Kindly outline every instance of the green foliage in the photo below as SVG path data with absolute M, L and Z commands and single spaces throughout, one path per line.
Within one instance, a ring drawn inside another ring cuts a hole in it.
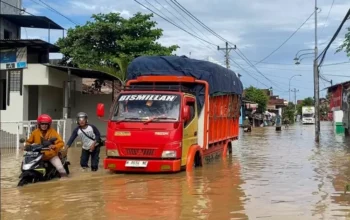
M 89 21 L 84 25 L 69 29 L 65 38 L 60 38 L 56 44 L 60 47 L 60 51 L 64 56 L 64 60 L 71 60 L 72 64 L 77 66 L 91 69 L 102 70 L 119 77 L 125 81 L 127 66 L 131 60 L 138 56 L 147 55 L 171 55 L 178 47 L 176 44 L 169 47 L 163 46 L 157 42 L 162 35 L 163 29 L 155 28 L 157 23 L 151 20 L 153 14 L 144 14 L 138 13 L 128 19 L 123 18 L 119 13 L 111 13 L 107 14 L 96 14 L 92 16 L 93 21 Z
M 306 98 L 302 101 L 302 103 L 297 105 L 297 111 L 298 115 L 302 115 L 302 107 L 305 106 L 314 106 L 314 99 L 310 97 Z
M 345 38 L 342 44 L 338 47 L 337 52 L 343 51 L 348 55 L 346 56 L 350 57 L 350 28 L 349 26 L 348 31 L 345 35 Z
M 266 109 L 266 108 L 269 98 L 263 91 L 252 86 L 251 86 L 245 90 L 245 98 L 250 101 L 254 102 L 258 104 L 258 109 L 256 109 L 260 112 L 264 112 Z
M 290 124 L 294 123 L 295 111 L 295 105 L 291 102 L 289 102 L 287 108 L 286 106 L 283 110 L 282 116 L 283 120 L 288 119 Z

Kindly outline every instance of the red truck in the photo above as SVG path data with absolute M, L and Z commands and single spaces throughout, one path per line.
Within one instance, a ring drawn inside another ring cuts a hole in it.
M 243 89 L 242 84 L 234 72 L 209 62 L 174 56 L 142 56 L 133 60 L 128 68 L 128 80 L 125 87 L 116 99 L 110 111 L 107 128 L 107 133 L 105 143 L 107 156 L 104 161 L 104 168 L 115 171 L 128 172 L 177 172 L 183 170 L 189 171 L 194 167 L 201 166 L 232 152 L 231 141 L 238 139 L 241 96 Z M 97 117 L 104 118 L 104 105 L 99 103 L 97 107 Z

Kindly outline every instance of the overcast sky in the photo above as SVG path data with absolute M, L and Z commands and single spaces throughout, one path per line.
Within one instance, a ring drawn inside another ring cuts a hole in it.
M 314 9 L 314 1 L 308 0 L 234 0 L 176 0 L 180 4 L 210 28 L 223 38 L 236 45 L 245 56 L 254 64 L 264 58 L 283 43 L 311 14 Z M 262 88 L 273 87 L 274 93 L 288 100 L 289 95 L 288 91 L 289 79 L 294 75 L 301 75 L 293 78 L 291 82 L 291 89 L 298 89 L 297 99 L 313 96 L 313 80 L 312 57 L 305 55 L 300 65 L 295 65 L 293 59 L 298 51 L 304 49 L 312 49 L 314 45 L 314 15 L 306 23 L 291 39 L 272 55 L 256 66 L 258 71 L 252 68 L 233 50 L 230 54 L 232 59 L 243 68 L 240 68 L 231 61 L 231 68 L 242 75 L 242 81 L 245 88 L 251 85 Z M 207 31 L 186 15 L 170 0 L 138 0 L 143 4 L 188 31 L 213 44 L 211 45 L 196 38 L 155 15 L 154 19 L 158 22 L 158 26 L 164 30 L 164 35 L 159 42 L 165 45 L 179 44 L 180 48 L 175 54 L 188 56 L 191 52 L 191 58 L 206 59 L 210 57 L 223 64 L 225 59 L 222 52 L 218 51 L 214 45 L 225 46 L 225 42 Z M 128 17 L 139 11 L 149 14 L 149 11 L 132 0 L 63 0 L 59 1 L 47 0 L 42 0 L 71 20 L 71 21 L 51 10 L 39 0 L 23 0 L 23 7 L 32 14 L 47 16 L 65 28 L 75 27 L 74 23 L 83 24 L 95 13 L 120 12 L 123 16 Z M 318 0 L 318 26 L 319 52 L 324 49 L 340 24 L 350 6 L 350 0 L 335 0 L 332 7 L 333 0 Z M 328 80 L 332 79 L 334 84 L 350 79 L 350 63 L 324 66 L 321 71 Z M 349 58 L 342 52 L 335 54 L 335 50 L 343 40 L 348 27 L 350 27 L 350 21 L 347 22 L 329 51 L 324 64 L 349 62 Z M 22 38 L 38 38 L 47 40 L 48 31 L 27 28 L 22 30 Z M 52 31 L 50 40 L 52 44 L 62 35 L 61 31 Z M 329 86 L 328 82 L 320 81 L 320 89 Z M 348 77 L 331 76 L 333 75 L 347 75 Z M 293 101 L 295 93 L 290 93 Z M 325 96 L 325 91 L 321 91 L 321 95 Z M 304 53 L 311 53 L 311 50 Z

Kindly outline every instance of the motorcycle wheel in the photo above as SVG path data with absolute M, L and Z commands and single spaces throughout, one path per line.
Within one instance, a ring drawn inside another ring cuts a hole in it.
M 17 186 L 20 187 L 21 187 L 29 183 L 28 179 L 26 178 L 22 178 L 19 182 Z

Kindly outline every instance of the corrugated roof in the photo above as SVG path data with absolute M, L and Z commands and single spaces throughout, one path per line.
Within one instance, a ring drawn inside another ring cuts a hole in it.
M 62 30 L 65 29 L 47 17 L 43 16 L 24 15 L 4 14 L 0 14 L 0 18 L 3 18 L 21 27 L 33 28 L 50 29 Z
M 327 90 L 332 89 L 340 85 L 342 85 L 350 83 L 350 81 L 347 81 L 333 85 L 329 87 L 324 88 L 327 89 L 329 89 Z
M 104 72 L 94 70 L 77 68 L 65 66 L 49 64 L 43 64 L 46 65 L 48 67 L 56 69 L 63 71 L 68 71 L 69 68 L 72 74 L 77 76 L 81 78 L 88 78 L 101 79 L 113 81 L 114 80 L 119 80 L 118 77 L 112 75 Z
M 5 49 L 19 47 L 27 47 L 35 49 L 48 49 L 49 51 L 55 53 L 60 51 L 59 47 L 57 46 L 47 42 L 40 39 L 0 39 L 0 49 Z

